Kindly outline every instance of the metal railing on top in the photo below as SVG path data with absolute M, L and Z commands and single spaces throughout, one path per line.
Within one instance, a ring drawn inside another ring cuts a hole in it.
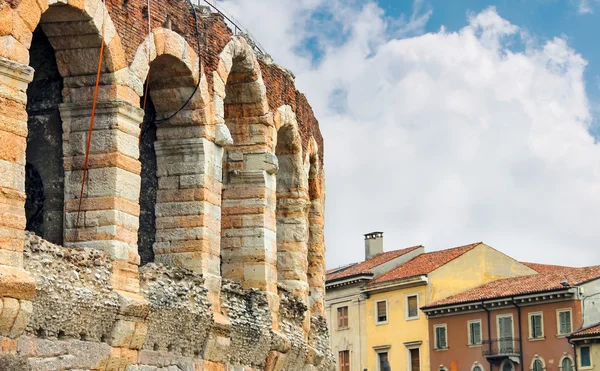
M 486 340 L 483 341 L 483 356 L 487 357 L 508 356 L 516 356 L 520 354 L 520 343 L 519 338 L 511 337 L 505 337 L 496 339 Z
M 239 21 L 236 20 L 233 16 L 217 5 L 217 0 L 189 0 L 194 4 L 198 6 L 207 6 L 214 11 L 220 14 L 224 19 L 226 24 L 232 31 L 234 35 L 238 35 L 244 37 L 248 43 L 254 50 L 259 56 L 266 57 L 268 56 L 264 48 L 248 31 L 248 30 L 241 26 Z

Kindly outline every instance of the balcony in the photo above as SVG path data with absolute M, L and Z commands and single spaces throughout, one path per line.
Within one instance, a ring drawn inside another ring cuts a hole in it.
M 489 359 L 495 359 L 511 357 L 517 357 L 521 354 L 520 343 L 520 339 L 513 337 L 507 337 L 503 338 L 486 340 L 483 341 L 483 356 Z

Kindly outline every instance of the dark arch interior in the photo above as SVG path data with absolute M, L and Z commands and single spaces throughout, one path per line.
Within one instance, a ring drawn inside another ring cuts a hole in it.
M 34 32 L 30 52 L 30 66 L 35 69 L 34 80 L 28 85 L 27 93 L 28 133 L 26 155 L 26 177 L 25 184 L 27 199 L 25 206 L 27 221 L 26 229 L 53 243 L 62 244 L 63 238 L 63 222 L 64 176 L 62 142 L 62 123 L 59 110 L 59 105 L 62 101 L 63 81 L 58 69 L 54 51 L 47 37 L 39 27 Z
M 149 263 L 154 261 L 154 256 L 153 245 L 155 241 L 156 227 L 155 206 L 158 186 L 157 167 L 157 161 L 154 146 L 157 137 L 154 119 L 156 116 L 156 111 L 149 94 L 147 98 L 141 134 L 140 145 L 141 179 L 139 228 L 138 235 L 138 252 L 140 256 L 142 265 Z M 144 98 L 142 96 L 140 106 L 144 108 Z

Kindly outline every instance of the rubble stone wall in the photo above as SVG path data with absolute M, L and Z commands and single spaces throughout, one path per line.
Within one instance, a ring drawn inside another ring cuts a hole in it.
M 0 0 L 0 239 L 0 368 L 43 370 L 307 370 L 328 369 L 333 366 L 324 316 L 324 185 L 323 142 L 318 123 L 305 96 L 295 89 L 293 73 L 277 65 L 247 37 L 233 34 L 222 15 L 183 0 L 153 1 L 137 0 Z

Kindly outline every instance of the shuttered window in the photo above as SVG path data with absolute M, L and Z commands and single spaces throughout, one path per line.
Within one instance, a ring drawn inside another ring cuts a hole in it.
M 544 336 L 543 333 L 543 323 L 542 314 L 540 313 L 532 313 L 534 314 L 530 314 L 530 337 L 535 339 L 536 338 L 541 338 Z
M 482 344 L 481 323 L 480 321 L 471 321 L 473 322 L 469 322 L 469 345 L 477 345 Z
M 541 361 L 541 360 L 537 359 L 539 360 L 535 360 L 533 364 L 533 371 L 543 371 L 543 365 Z
M 410 364 L 411 368 L 410 371 L 420 371 L 420 352 L 419 348 L 414 348 L 416 349 L 410 349 Z
M 377 323 L 380 323 L 387 322 L 388 319 L 387 314 L 387 301 L 379 301 L 376 303 L 377 319 Z
M 412 295 L 407 297 L 407 318 L 417 318 L 418 316 L 418 296 L 416 295 Z
M 569 310 L 558 311 L 558 319 L 559 335 L 566 335 L 571 333 L 572 331 L 571 316 L 571 311 Z
M 338 329 L 344 329 L 349 327 L 348 324 L 348 308 L 349 307 L 345 306 L 344 307 L 340 307 L 337 309 L 338 321 Z
M 435 326 L 435 349 L 445 349 L 448 347 L 447 342 L 447 329 L 446 325 L 439 325 Z
M 345 351 L 340 351 L 339 354 L 339 370 L 342 371 L 350 371 L 350 364 L 349 351 L 347 350 Z
M 562 371 L 573 371 L 573 364 L 570 358 L 564 358 L 562 362 Z
M 591 360 L 590 347 L 588 346 L 582 346 L 580 349 L 580 359 L 581 367 L 591 367 Z

